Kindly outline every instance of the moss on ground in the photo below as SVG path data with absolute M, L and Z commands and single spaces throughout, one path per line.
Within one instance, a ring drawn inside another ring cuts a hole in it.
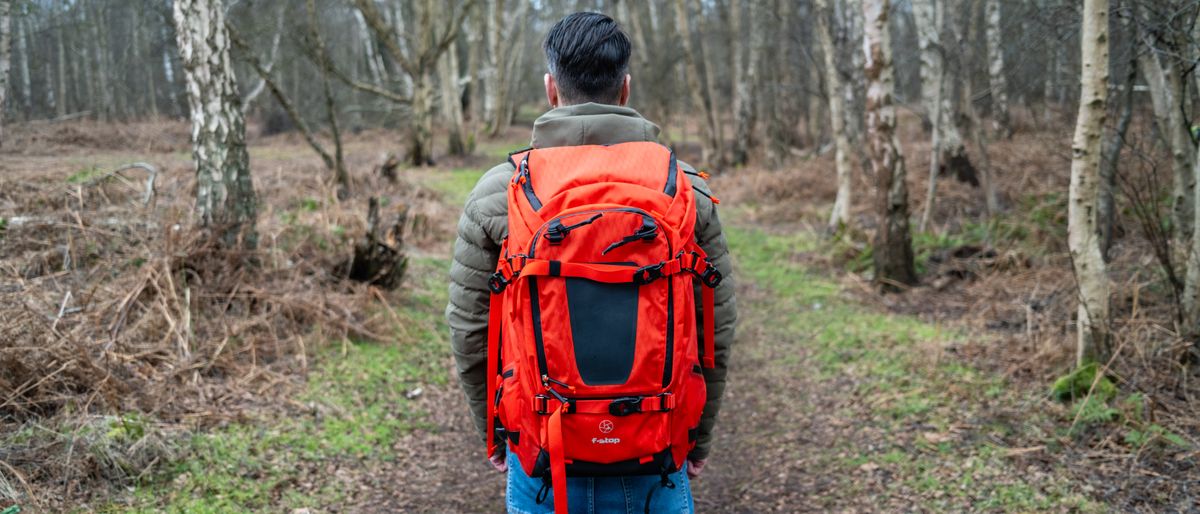
M 347 486 L 336 475 L 323 473 L 329 464 L 389 460 L 391 446 L 400 435 L 424 424 L 425 413 L 413 407 L 409 398 L 419 388 L 446 385 L 445 360 L 448 355 L 447 329 L 440 313 L 447 296 L 443 276 L 449 262 L 444 259 L 416 258 L 411 263 L 408 294 L 395 311 L 398 316 L 395 339 L 390 342 L 344 341 L 326 346 L 315 355 L 304 391 L 295 399 L 312 410 L 304 415 L 236 423 L 190 437 L 180 448 L 183 457 L 136 492 L 131 504 L 109 506 L 106 511 L 211 513 L 251 511 L 286 511 L 294 508 L 338 505 Z
M 1040 511 L 1057 510 L 1102 511 L 1060 473 L 1039 473 L 1036 479 L 1017 469 L 988 439 L 956 432 L 989 405 L 1002 401 L 1015 405 L 1027 400 L 1006 389 L 1003 379 L 970 367 L 957 359 L 939 357 L 944 345 L 965 337 L 956 331 L 922 322 L 917 318 L 870 311 L 843 296 L 841 287 L 834 281 L 800 265 L 799 254 L 828 247 L 812 233 L 773 235 L 751 229 L 736 229 L 728 232 L 731 251 L 737 258 L 739 277 L 770 291 L 779 325 L 772 332 L 807 335 L 799 340 L 821 381 L 850 380 L 857 396 L 866 399 L 866 412 L 846 412 L 847 416 L 859 416 L 850 422 L 866 424 L 883 431 L 885 443 L 863 451 L 863 440 L 830 449 L 821 460 L 832 468 L 819 471 L 839 482 L 841 492 L 861 490 L 863 474 L 881 472 L 889 477 L 885 496 L 876 499 L 878 508 L 887 509 L 889 498 L 915 502 L 918 510 L 947 511 Z M 985 426 L 973 430 L 986 433 Z

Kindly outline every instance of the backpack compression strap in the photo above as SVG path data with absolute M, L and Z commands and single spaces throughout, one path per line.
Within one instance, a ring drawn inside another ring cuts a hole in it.
M 692 251 L 682 252 L 674 259 L 635 269 L 619 265 L 577 263 L 540 259 L 529 259 L 522 255 L 500 260 L 497 272 L 489 279 L 489 287 L 493 293 L 493 303 L 511 282 L 521 275 L 583 278 L 603 283 L 631 283 L 643 285 L 676 273 L 691 272 L 702 284 L 702 309 L 701 313 L 703 328 L 702 365 L 707 368 L 715 368 L 715 289 L 723 279 L 722 275 L 699 248 L 695 247 Z M 499 339 L 498 335 L 489 338 L 489 359 L 494 353 L 491 342 Z M 498 367 L 488 366 L 493 370 L 499 375 Z M 493 314 L 500 309 L 492 308 Z M 497 321 L 489 325 L 499 325 Z
M 498 383 L 501 379 L 500 347 L 501 329 L 503 318 L 504 296 L 499 292 L 492 292 L 489 307 L 487 351 L 487 370 L 485 375 L 486 379 L 487 391 L 486 403 L 487 407 L 486 431 L 487 445 L 487 455 L 489 459 L 497 453 L 498 447 L 495 422 L 497 417 L 498 389 Z
M 549 452 L 551 480 L 556 514 L 568 514 L 568 497 L 566 480 L 565 453 L 562 430 L 562 416 L 568 405 L 564 403 L 550 415 L 547 425 L 547 435 L 546 439 Z
M 489 287 L 491 292 L 489 306 L 487 349 L 487 368 L 485 375 L 487 390 L 486 404 L 487 408 L 486 418 L 486 441 L 487 455 L 489 459 L 498 453 L 498 439 L 495 425 L 499 400 L 499 384 L 502 379 L 501 345 L 504 303 L 503 288 L 498 289 Z M 507 255 L 507 239 L 501 247 L 502 255 Z M 501 258 L 500 262 L 505 263 L 507 259 Z

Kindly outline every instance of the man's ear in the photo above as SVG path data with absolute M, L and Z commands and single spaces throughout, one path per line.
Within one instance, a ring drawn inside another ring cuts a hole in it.
M 618 101 L 618 106 L 626 106 L 629 100 L 631 92 L 631 75 L 626 73 L 623 83 Z
M 544 80 L 546 97 L 551 108 L 555 108 L 559 107 L 560 103 L 559 93 L 555 79 L 551 74 L 547 73 L 544 76 Z

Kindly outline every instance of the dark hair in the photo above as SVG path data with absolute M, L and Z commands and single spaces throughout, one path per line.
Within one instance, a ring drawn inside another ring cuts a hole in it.
M 548 33 L 543 45 L 549 71 L 557 83 L 560 97 L 569 103 L 592 101 L 603 103 L 614 103 L 618 100 L 632 50 L 630 40 L 614 19 L 603 14 L 591 12 L 579 12 L 570 15 L 557 22 Z

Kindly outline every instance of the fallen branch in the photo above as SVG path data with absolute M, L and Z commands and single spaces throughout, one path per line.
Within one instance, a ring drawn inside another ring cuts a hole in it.
M 117 177 L 128 182 L 129 179 L 120 173 L 132 169 L 142 169 L 146 171 L 148 175 L 145 181 L 143 196 L 142 201 L 143 205 L 149 205 L 156 195 L 155 184 L 159 171 L 153 165 L 143 162 L 135 162 L 120 166 L 114 170 L 92 179 L 84 184 L 87 187 L 92 187 L 101 183 L 112 177 Z

